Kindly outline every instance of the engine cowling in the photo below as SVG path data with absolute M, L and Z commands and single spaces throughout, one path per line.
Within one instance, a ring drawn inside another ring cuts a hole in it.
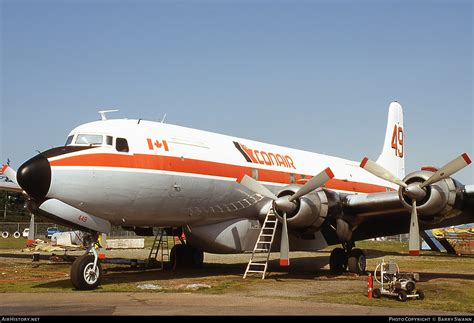
M 417 210 L 420 221 L 432 221 L 436 219 L 442 220 L 448 213 L 454 209 L 457 195 L 461 192 L 456 183 L 456 181 L 451 178 L 447 178 L 434 183 L 426 187 L 426 196 L 421 201 L 417 201 Z M 428 179 L 434 172 L 423 170 L 410 173 L 404 178 L 404 182 L 408 184 L 415 183 L 421 183 Z M 411 210 L 411 199 L 403 194 L 403 190 L 399 188 L 399 198 L 403 205 L 409 210 Z
M 293 212 L 286 214 L 288 227 L 296 229 L 300 229 L 312 227 L 316 229 L 319 229 L 327 217 L 329 209 L 329 205 L 327 193 L 322 189 L 318 189 L 296 200 L 296 208 Z M 279 197 L 286 196 L 290 196 L 300 189 L 300 186 L 294 184 L 285 187 L 276 195 Z M 278 219 L 281 221 L 283 220 L 283 213 L 276 208 L 275 207 L 275 212 Z

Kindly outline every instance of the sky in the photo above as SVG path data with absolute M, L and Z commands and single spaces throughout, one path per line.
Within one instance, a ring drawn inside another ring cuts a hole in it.
M 70 130 L 81 124 L 99 119 L 98 110 L 120 109 L 113 117 L 160 120 L 166 112 L 166 122 L 174 124 L 336 156 L 358 161 L 366 155 L 375 160 L 382 149 L 389 103 L 395 99 L 404 106 L 406 171 L 414 171 L 425 165 L 441 166 L 465 151 L 474 159 L 473 136 L 473 1 L 344 1 L 113 1 L 45 1 L 0 0 L 1 19 L 0 74 L 0 163 L 9 159 L 15 169 L 39 151 L 63 145 Z M 474 184 L 474 166 L 470 165 L 454 176 L 463 182 Z

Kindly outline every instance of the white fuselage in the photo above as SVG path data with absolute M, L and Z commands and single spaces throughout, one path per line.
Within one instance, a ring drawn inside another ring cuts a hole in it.
M 275 192 L 280 188 L 291 183 L 301 184 L 330 165 L 335 177 L 327 183 L 325 187 L 341 192 L 359 193 L 382 192 L 396 187 L 368 173 L 359 167 L 359 163 L 339 158 L 193 129 L 167 124 L 140 120 L 105 120 L 84 124 L 71 131 L 71 145 L 90 146 L 84 142 L 75 144 L 79 135 L 103 135 L 103 142 L 91 148 L 50 158 L 51 172 L 51 185 L 47 196 L 58 199 L 85 212 L 108 220 L 115 225 L 160 226 L 199 225 L 218 222 L 233 218 L 256 218 L 264 205 L 268 200 L 238 184 L 236 180 L 246 174 L 255 178 Z M 117 151 L 117 144 L 123 149 L 123 141 L 116 138 L 125 138 L 129 151 Z

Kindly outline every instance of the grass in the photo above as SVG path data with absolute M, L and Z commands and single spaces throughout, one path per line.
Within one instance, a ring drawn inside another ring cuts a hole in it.
M 21 249 L 26 247 L 26 239 L 22 237 L 16 239 L 10 236 L 10 237 L 5 239 L 0 237 L 0 249 Z
M 417 286 L 421 286 L 426 296 L 425 300 L 409 300 L 406 302 L 398 302 L 395 298 L 387 297 L 383 297 L 380 299 L 368 299 L 365 293 L 358 292 L 340 293 L 327 293 L 312 297 L 310 300 L 333 303 L 352 304 L 370 306 L 379 306 L 396 307 L 411 308 L 430 309 L 443 311 L 466 312 L 474 313 L 473 305 L 474 303 L 474 282 L 454 280 L 436 280 L 436 281 L 420 283 Z

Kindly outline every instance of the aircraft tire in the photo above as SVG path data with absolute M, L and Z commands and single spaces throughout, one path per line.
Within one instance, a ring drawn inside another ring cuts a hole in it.
M 72 265 L 70 274 L 72 283 L 75 288 L 79 290 L 91 290 L 97 288 L 101 281 L 102 275 L 102 269 L 99 261 L 97 264 L 97 268 L 95 272 L 91 271 L 94 263 L 94 256 L 90 255 L 83 255 L 75 260 Z
M 204 255 L 203 251 L 193 247 L 190 248 L 192 249 L 191 251 L 192 257 L 191 255 L 192 263 L 192 267 L 195 268 L 202 268 L 204 259 Z
M 188 246 L 181 244 L 177 244 L 171 249 L 170 256 L 170 260 L 173 270 L 185 268 L 186 266 L 187 258 L 188 258 L 186 254 L 187 249 L 186 247 Z
M 333 274 L 340 274 L 346 270 L 347 266 L 347 258 L 345 253 L 343 249 L 341 248 L 336 248 L 331 252 L 329 262 L 330 268 L 330 272 Z
M 14 232 L 13 237 L 16 239 L 20 238 L 21 235 L 19 231 L 15 231 L 17 232 Z
M 364 273 L 366 269 L 366 257 L 364 253 L 361 249 L 355 248 L 349 253 L 348 258 L 348 264 L 349 272 L 358 274 L 359 275 Z
M 187 245 L 178 244 L 173 247 L 170 253 L 170 259 L 173 269 L 190 268 L 202 268 L 204 256 L 202 251 L 191 246 Z

